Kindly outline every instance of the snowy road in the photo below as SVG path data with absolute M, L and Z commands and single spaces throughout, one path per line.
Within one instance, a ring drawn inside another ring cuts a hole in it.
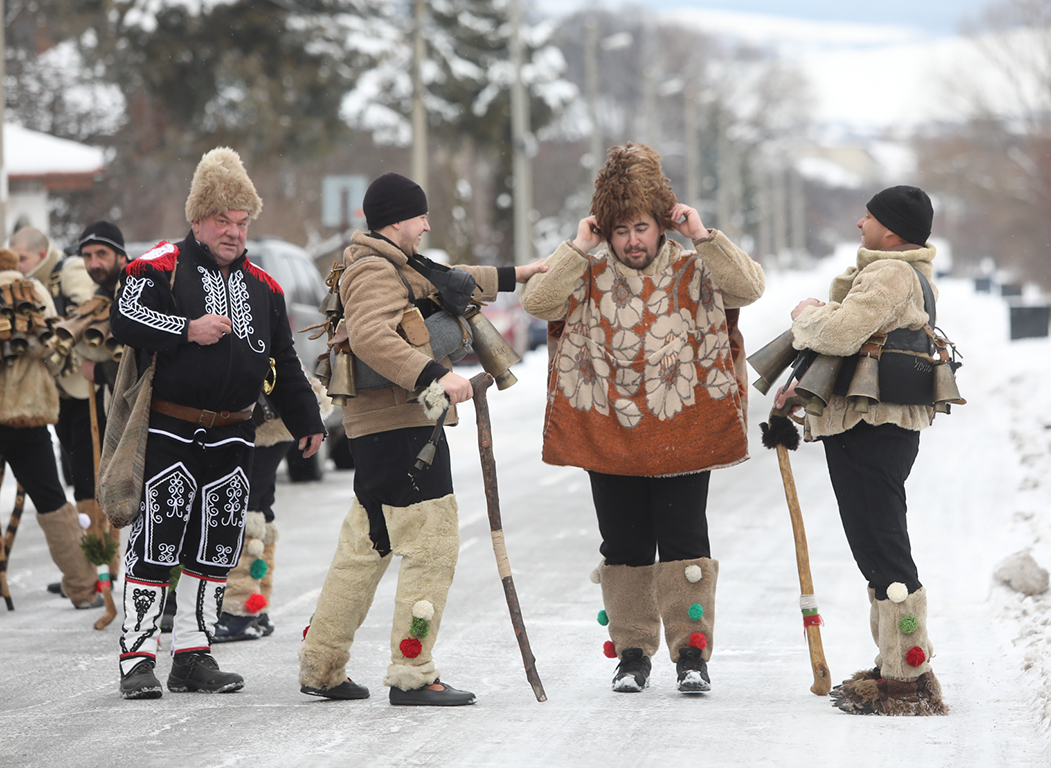
M 1020 426 L 1031 421 L 1033 366 L 1047 367 L 1048 340 L 1016 343 L 1009 358 L 1005 314 L 999 298 L 972 295 L 967 283 L 945 281 L 938 316 L 968 357 L 959 382 L 971 403 L 925 432 L 909 489 L 912 541 L 930 602 L 930 633 L 937 655 L 933 663 L 953 712 L 945 718 L 850 717 L 808 691 L 812 679 L 799 609 L 792 535 L 775 455 L 761 447 L 758 429 L 770 402 L 756 393 L 751 402 L 751 462 L 713 475 L 709 509 L 714 557 L 721 561 L 710 694 L 690 697 L 674 692 L 675 671 L 663 647 L 655 660 L 650 689 L 638 695 L 614 694 L 608 687 L 614 664 L 601 654 L 606 632 L 596 621 L 602 595 L 587 576 L 598 561 L 598 540 L 586 477 L 580 470 L 544 466 L 539 460 L 545 357 L 534 352 L 516 370 L 520 384 L 489 396 L 504 524 L 517 591 L 548 702 L 537 703 L 526 681 L 492 554 L 476 447 L 473 408 L 462 408 L 460 426 L 449 431 L 461 514 L 462 553 L 435 654 L 444 679 L 478 694 L 477 705 L 448 711 L 390 707 L 381 681 L 388 659 L 395 568 L 386 576 L 353 651 L 349 673 L 374 692 L 366 702 L 328 702 L 301 696 L 296 680 L 298 646 L 324 577 L 350 497 L 351 473 L 330 472 L 316 485 L 279 484 L 277 514 L 281 529 L 272 615 L 278 630 L 271 638 L 215 647 L 221 666 L 245 675 L 246 689 L 230 695 L 169 694 L 157 701 L 124 702 L 117 693 L 117 622 L 99 633 L 90 627 L 98 612 L 77 612 L 42 588 L 57 576 L 32 512 L 28 510 L 14 548 L 9 577 L 17 611 L 0 611 L 0 766 L 363 766 L 727 766 L 872 766 L 904 763 L 933 767 L 1046 766 L 1051 760 L 1039 673 L 1046 660 L 1027 658 L 1025 616 L 1037 608 L 992 582 L 992 571 L 1004 557 L 1032 543 L 1033 522 L 1018 510 L 1015 498 L 1026 478 L 1015 447 Z M 827 660 L 835 682 L 871 664 L 875 651 L 869 632 L 866 589 L 846 547 L 819 446 L 805 445 L 791 457 L 806 524 Z M 741 318 L 751 351 L 783 330 L 796 299 L 826 292 L 828 267 L 817 274 L 768 276 L 768 296 Z M 3 522 L 11 509 L 11 479 L 0 494 Z M 163 681 L 171 661 L 161 657 L 158 671 Z

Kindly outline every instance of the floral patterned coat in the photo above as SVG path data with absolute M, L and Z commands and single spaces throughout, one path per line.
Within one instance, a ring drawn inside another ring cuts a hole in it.
M 737 328 L 737 310 L 761 297 L 764 287 L 762 268 L 715 229 L 707 239 L 695 241 L 696 251 L 688 251 L 672 240 L 665 240 L 655 260 L 642 271 L 620 264 L 607 249 L 592 258 L 566 241 L 547 261 L 549 271 L 533 276 L 523 290 L 522 303 L 531 314 L 549 321 L 566 321 L 549 374 L 543 457 L 546 463 L 576 466 L 608 474 L 650 476 L 681 474 L 734 465 L 747 459 L 743 341 Z

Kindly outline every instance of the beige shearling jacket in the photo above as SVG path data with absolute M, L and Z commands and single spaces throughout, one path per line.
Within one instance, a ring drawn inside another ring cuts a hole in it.
M 36 427 L 58 422 L 59 397 L 54 378 L 50 374 L 41 358 L 45 349 L 33 340 L 27 352 L 14 360 L 11 365 L 0 365 L 0 424 L 14 428 Z M 57 315 L 48 289 L 37 280 L 32 280 L 38 304 L 44 306 L 44 318 L 53 318 Z M 0 286 L 25 279 L 19 270 L 2 270 L 0 274 Z
M 403 278 L 409 283 L 417 300 L 437 292 L 432 283 L 409 266 L 406 254 L 389 242 L 355 231 L 344 253 L 345 270 L 340 279 L 340 292 L 351 349 L 358 358 L 394 384 L 387 387 L 361 391 L 344 406 L 344 423 L 348 437 L 352 438 L 409 427 L 433 426 L 434 422 L 425 416 L 423 406 L 415 400 L 417 379 L 432 359 L 429 344 L 413 347 L 399 331 L 399 323 L 411 302 Z M 478 285 L 473 298 L 489 302 L 496 297 L 498 286 L 497 268 L 487 266 L 459 266 L 474 277 Z M 458 422 L 454 405 L 446 416 L 445 424 L 451 426 Z M 440 362 L 452 369 L 447 359 Z
M 936 255 L 935 246 L 927 245 L 899 251 L 875 251 L 860 247 L 856 264 L 832 280 L 828 303 L 821 307 L 806 307 L 792 325 L 795 349 L 810 349 L 822 354 L 846 357 L 857 353 L 865 341 L 876 332 L 886 333 L 899 328 L 919 329 L 928 321 L 921 284 L 913 266 L 930 282 L 934 291 L 932 262 Z M 868 413 L 859 413 L 852 408 L 844 396 L 833 395 L 821 416 L 806 415 L 806 439 L 810 440 L 847 431 L 862 421 L 875 425 L 891 423 L 906 429 L 918 431 L 930 426 L 934 410 L 929 406 L 880 403 L 870 406 Z

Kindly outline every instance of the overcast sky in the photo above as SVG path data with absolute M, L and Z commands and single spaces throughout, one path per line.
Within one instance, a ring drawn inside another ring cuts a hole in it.
M 949 35 L 958 31 L 960 23 L 990 4 L 990 0 L 870 0 L 859 2 L 848 0 L 639 0 L 630 4 L 656 10 L 689 9 L 706 9 L 778 16 L 811 21 L 838 22 L 913 27 L 924 29 L 935 35 Z M 545 14 L 557 14 L 564 13 L 597 3 L 610 9 L 625 5 L 624 0 L 523 0 L 527 4 L 531 3 L 534 9 Z

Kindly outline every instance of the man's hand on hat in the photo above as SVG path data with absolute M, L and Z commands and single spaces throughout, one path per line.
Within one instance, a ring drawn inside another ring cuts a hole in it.
M 697 210 L 682 203 L 676 203 L 669 213 L 673 229 L 682 235 L 692 240 L 706 239 L 710 234 L 709 230 L 705 227 Z
M 189 322 L 187 330 L 187 341 L 203 345 L 210 345 L 216 343 L 224 336 L 232 330 L 232 324 L 230 319 L 224 316 L 212 314 L 207 314 Z
M 580 221 L 578 225 L 578 229 L 576 237 L 571 243 L 583 253 L 587 253 L 602 243 L 602 238 L 600 234 L 597 220 L 595 216 L 588 216 Z

